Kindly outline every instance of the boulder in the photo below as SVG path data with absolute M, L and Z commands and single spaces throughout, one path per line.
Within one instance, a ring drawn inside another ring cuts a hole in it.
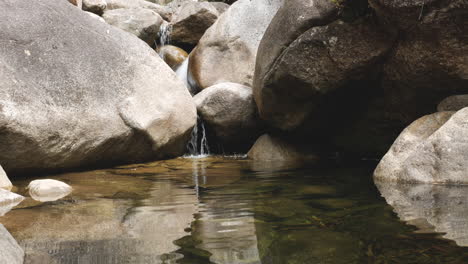
M 0 216 L 4 215 L 8 212 L 14 207 L 21 203 L 24 199 L 24 197 L 15 193 L 9 191 L 4 189 L 0 188 Z
M 107 23 L 132 34 L 133 34 L 144 41 L 150 45 L 154 44 L 160 30 L 161 25 L 164 20 L 155 12 L 149 9 L 143 8 L 122 8 L 120 9 L 106 10 L 102 17 Z
M 0 9 L 4 10 L 0 20 L 0 116 L 0 163 L 9 174 L 69 169 L 148 160 L 183 154 L 191 131 L 196 121 L 196 109 L 192 98 L 184 85 L 151 47 L 131 35 L 99 21 L 61 0 L 52 0 L 44 2 L 33 2 L 25 0 L 5 0 L 0 3 Z M 22 21 L 13 24 L 9 21 Z
M 171 40 L 177 43 L 184 43 L 194 45 L 196 45 L 205 32 L 217 19 L 219 14 L 216 8 L 207 2 L 197 2 L 189 1 L 184 3 L 173 17 L 172 24 Z
M 444 111 L 458 111 L 466 107 L 468 107 L 468 95 L 455 95 L 445 98 L 442 102 L 441 101 L 437 107 L 437 111 L 441 112 Z
M 188 54 L 182 49 L 175 46 L 169 45 L 165 45 L 161 47 L 158 47 L 156 50 L 157 52 L 166 63 L 173 69 L 177 69 L 184 61 L 184 60 L 188 58 Z
M 0 263 L 17 264 L 24 264 L 24 252 L 22 248 L 18 244 L 5 227 L 0 223 Z
M 308 154 L 299 147 L 289 143 L 277 136 L 272 136 L 268 134 L 264 134 L 258 139 L 249 151 L 247 155 L 250 159 L 257 161 L 298 161 L 313 160 L 317 159 L 317 156 L 312 154 Z
M 82 9 L 83 1 L 81 0 L 69 0 L 70 3 L 76 6 L 80 9 Z
M 466 138 L 468 135 L 468 126 L 466 122 L 468 115 L 468 108 L 464 108 L 457 112 L 439 112 L 429 115 L 423 117 L 414 122 L 402 132 L 388 152 L 379 163 L 374 173 L 374 177 L 379 180 L 401 182 L 447 183 L 468 183 L 468 164 L 467 160 L 468 152 L 468 145 Z
M 365 79 L 391 48 L 392 42 L 390 38 L 372 16 L 366 16 L 350 23 L 343 21 L 342 17 L 337 17 L 338 7 L 326 0 L 322 1 L 293 1 L 285 3 L 273 20 L 260 45 L 255 76 L 254 91 L 255 99 L 259 109 L 260 116 L 273 126 L 285 130 L 292 130 L 304 124 L 311 115 L 325 115 L 319 105 L 325 97 L 338 89 L 358 89 L 345 86 L 351 82 Z M 310 126 L 317 120 L 312 117 Z M 293 21 L 292 17 L 301 18 Z
M 72 187 L 65 183 L 57 180 L 49 179 L 44 179 L 40 180 L 35 180 L 30 183 L 27 188 L 32 199 L 42 202 L 55 201 L 65 197 L 69 195 L 72 191 Z
M 83 0 L 83 10 L 99 15 L 102 15 L 107 6 L 107 4 L 106 0 Z
M 10 191 L 11 190 L 13 186 L 6 173 L 0 165 L 0 188 L 3 189 Z
M 261 122 L 258 117 L 255 104 L 253 97 L 251 88 L 240 84 L 232 83 L 221 83 L 207 88 L 197 94 L 194 98 L 197 108 L 199 114 L 213 132 L 219 141 L 229 149 L 242 147 L 246 146 L 245 151 L 249 148 L 260 134 L 262 129 Z
M 142 8 L 149 9 L 155 12 L 161 16 L 164 20 L 169 21 L 170 21 L 171 17 L 172 17 L 172 13 L 167 7 L 153 3 L 143 0 L 106 0 L 107 4 L 106 10 L 118 9 L 123 8 L 129 9 L 130 8 Z
M 223 82 L 232 82 L 241 84 L 251 86 L 252 82 L 257 51 L 260 41 L 268 25 L 282 3 L 282 0 L 259 0 L 255 1 L 245 0 L 240 0 L 235 3 L 224 13 L 219 18 L 206 32 L 200 40 L 196 49 L 192 52 L 190 62 L 190 70 L 199 87 L 204 88 Z

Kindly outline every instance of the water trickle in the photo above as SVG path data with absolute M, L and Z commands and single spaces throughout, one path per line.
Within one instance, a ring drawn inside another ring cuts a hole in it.
M 159 34 L 158 32 L 159 40 L 159 45 L 162 46 L 170 44 L 171 38 L 170 40 L 172 29 L 172 25 L 169 23 L 163 23 L 160 27 Z
M 186 85 L 189 91 L 192 95 L 192 96 L 196 94 L 198 90 L 198 86 L 196 82 L 192 76 L 189 70 L 189 62 L 190 58 L 186 58 L 183 62 L 176 70 L 176 74 Z
M 206 157 L 210 154 L 210 150 L 209 149 L 205 126 L 203 121 L 199 116 L 197 120 L 197 125 L 193 128 L 191 139 L 187 146 L 188 151 L 187 156 L 190 157 Z

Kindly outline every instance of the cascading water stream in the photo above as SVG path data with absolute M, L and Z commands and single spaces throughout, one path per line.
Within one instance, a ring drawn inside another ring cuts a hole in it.
M 159 45 L 162 46 L 170 44 L 171 39 L 172 25 L 169 23 L 163 23 L 160 27 L 158 35 L 159 35 Z M 158 46 L 158 43 L 156 43 L 156 46 Z
M 199 158 L 208 156 L 210 153 L 207 136 L 205 126 L 203 121 L 199 116 L 197 119 L 197 124 L 194 128 L 192 132 L 191 138 L 187 146 L 188 153 L 187 154 L 188 157 L 199 157 Z

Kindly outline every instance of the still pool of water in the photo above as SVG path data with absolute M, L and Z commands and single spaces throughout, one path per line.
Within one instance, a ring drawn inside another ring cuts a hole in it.
M 258 163 L 238 158 L 209 157 L 200 159 L 184 158 L 87 172 L 71 173 L 49 177 L 63 181 L 73 186 L 74 192 L 69 196 L 57 202 L 38 203 L 28 198 L 0 220 L 26 251 L 25 263 L 175 263 L 266 264 L 379 263 L 468 263 L 468 232 L 468 187 L 456 187 L 417 185 L 406 186 L 377 183 L 378 189 L 371 179 L 373 164 L 306 166 L 298 167 L 275 163 Z M 15 182 L 19 193 L 25 195 L 29 178 Z

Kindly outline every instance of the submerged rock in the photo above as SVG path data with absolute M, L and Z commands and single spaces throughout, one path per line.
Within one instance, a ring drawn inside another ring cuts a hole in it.
M 106 10 L 102 17 L 107 23 L 132 34 L 136 36 L 144 41 L 150 45 L 154 43 L 158 35 L 161 26 L 164 20 L 155 12 L 149 9 L 143 8 L 120 8 L 122 9 Z
M 240 0 L 235 3 L 224 13 L 219 18 L 206 32 L 200 40 L 198 45 L 191 55 L 190 66 L 194 78 L 197 82 L 199 87 L 204 88 L 223 82 L 232 82 L 241 84 L 251 86 L 254 72 L 255 62 L 258 46 L 263 35 L 271 20 L 282 3 L 282 0 L 258 0 L 254 1 L 246 0 Z
M 6 173 L 0 165 L 0 188 L 3 189 L 10 191 L 11 190 L 13 186 Z
M 8 212 L 14 207 L 21 203 L 24 199 L 24 197 L 15 193 L 0 188 L 0 216 L 4 215 Z
M 25 0 L 7 0 L 0 2 L 0 8 L 3 12 L 0 18 L 0 61 L 0 104 L 1 108 L 0 163 L 9 174 L 63 169 L 147 160 L 183 154 L 192 129 L 196 121 L 196 109 L 191 96 L 184 85 L 174 73 L 148 45 L 124 32 L 90 17 L 84 12 L 61 0 L 52 0 L 44 2 L 32 2 Z M 22 21 L 22 23 L 9 23 L 12 21 Z
M 374 177 L 380 180 L 400 182 L 450 183 L 468 183 L 468 163 L 466 159 L 468 155 L 468 144 L 466 140 L 468 133 L 468 126 L 466 122 L 468 115 L 468 108 L 464 108 L 457 112 L 440 112 L 423 117 L 414 122 L 402 132 L 388 152 L 383 158 L 377 167 L 374 173 Z
M 261 133 L 262 123 L 258 117 L 256 107 L 254 102 L 251 88 L 240 84 L 232 83 L 221 83 L 205 89 L 194 97 L 198 112 L 202 118 L 214 132 L 218 140 L 228 149 L 236 149 L 244 147 L 246 151 Z
M 180 8 L 174 16 L 171 23 L 173 24 L 171 35 L 171 40 L 177 43 L 185 43 L 193 45 L 196 45 L 205 32 L 218 18 L 219 14 L 216 8 L 207 2 L 200 2 L 186 1 Z
M 32 198 L 37 201 L 43 202 L 54 201 L 58 200 L 68 195 L 72 192 L 72 187 L 65 183 L 60 181 L 49 179 L 45 179 L 41 180 L 35 180 L 30 183 L 27 188 L 31 197 Z
M 22 248 L 18 244 L 5 227 L 0 223 L 0 263 L 11 264 L 24 264 L 24 252 Z
M 188 54 L 182 49 L 172 45 L 165 45 L 161 47 L 158 47 L 156 50 L 163 60 L 174 70 L 178 68 L 184 61 L 184 60 L 188 58 Z

